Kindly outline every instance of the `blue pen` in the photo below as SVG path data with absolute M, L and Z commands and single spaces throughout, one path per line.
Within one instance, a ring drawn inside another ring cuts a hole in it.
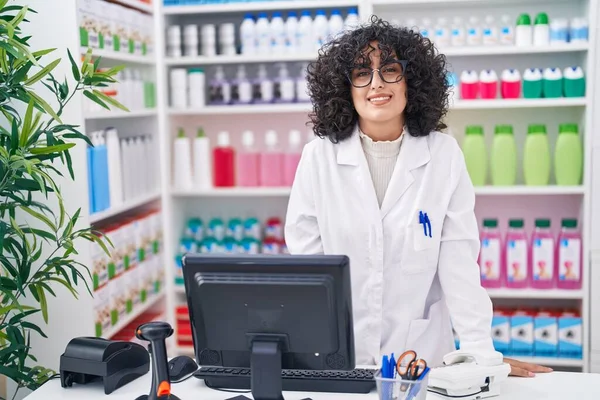
M 419 211 L 419 224 L 422 224 L 423 226 L 424 231 L 424 235 L 427 236 L 427 227 L 425 217 L 426 213 L 425 216 L 422 211 Z
M 419 392 L 421 388 L 420 389 L 420 385 L 413 385 L 409 391 L 408 395 L 405 400 L 410 400 L 414 399 Z M 426 367 L 416 381 L 420 381 L 426 376 L 429 371 L 429 367 Z
M 396 365 L 396 361 L 394 355 L 394 353 L 392 353 L 390 359 L 389 374 L 389 378 L 394 379 L 396 375 L 395 373 L 396 369 L 395 367 Z
M 429 229 L 429 237 L 432 237 L 432 230 L 430 221 L 428 216 L 427 213 L 424 213 L 424 220 L 425 224 Z M 427 236 L 427 234 L 425 231 L 425 235 Z
M 382 361 L 381 374 L 383 378 L 389 378 L 388 373 L 389 375 L 389 363 L 388 356 L 386 355 L 384 355 Z

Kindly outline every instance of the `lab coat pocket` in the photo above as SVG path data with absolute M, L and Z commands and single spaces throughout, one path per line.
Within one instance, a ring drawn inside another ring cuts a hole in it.
M 433 270 L 437 267 L 437 261 L 442 225 L 435 212 L 424 214 L 422 219 L 419 214 L 408 227 L 409 231 L 409 237 L 412 236 L 412 242 L 413 246 L 410 246 L 411 250 L 403 261 L 403 267 L 406 273 L 415 273 Z

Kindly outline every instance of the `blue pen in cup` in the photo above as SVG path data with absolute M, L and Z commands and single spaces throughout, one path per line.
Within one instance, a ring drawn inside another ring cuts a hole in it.
M 381 400 L 391 400 L 393 392 L 393 383 L 385 380 L 381 382 Z M 388 356 L 384 355 L 382 360 L 381 373 L 382 378 L 387 379 L 392 379 L 394 375 L 391 375 L 391 368 L 392 368 L 390 360 Z
M 415 399 L 418 394 L 422 389 L 422 383 L 415 383 L 410 389 L 408 394 L 405 400 L 410 400 Z M 429 367 L 426 367 L 421 374 L 417 379 L 415 382 L 421 382 L 427 375 L 429 371 Z

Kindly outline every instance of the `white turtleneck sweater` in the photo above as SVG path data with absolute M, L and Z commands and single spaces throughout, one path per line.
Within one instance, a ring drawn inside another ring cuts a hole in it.
M 402 139 L 404 131 L 397 140 L 389 141 L 374 141 L 368 136 L 359 130 L 360 137 L 362 146 L 367 162 L 380 208 L 382 203 L 396 164 L 400 149 Z

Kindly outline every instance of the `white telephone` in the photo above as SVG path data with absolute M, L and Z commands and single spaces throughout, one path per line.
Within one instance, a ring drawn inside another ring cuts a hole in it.
M 511 369 L 510 365 L 503 363 L 503 357 L 501 353 L 494 351 L 485 351 L 471 352 L 463 350 L 458 350 L 443 356 L 444 366 L 432 369 L 429 374 L 428 391 L 438 398 L 459 398 L 463 400 L 472 400 L 498 396 L 500 392 L 499 383 L 507 378 Z

